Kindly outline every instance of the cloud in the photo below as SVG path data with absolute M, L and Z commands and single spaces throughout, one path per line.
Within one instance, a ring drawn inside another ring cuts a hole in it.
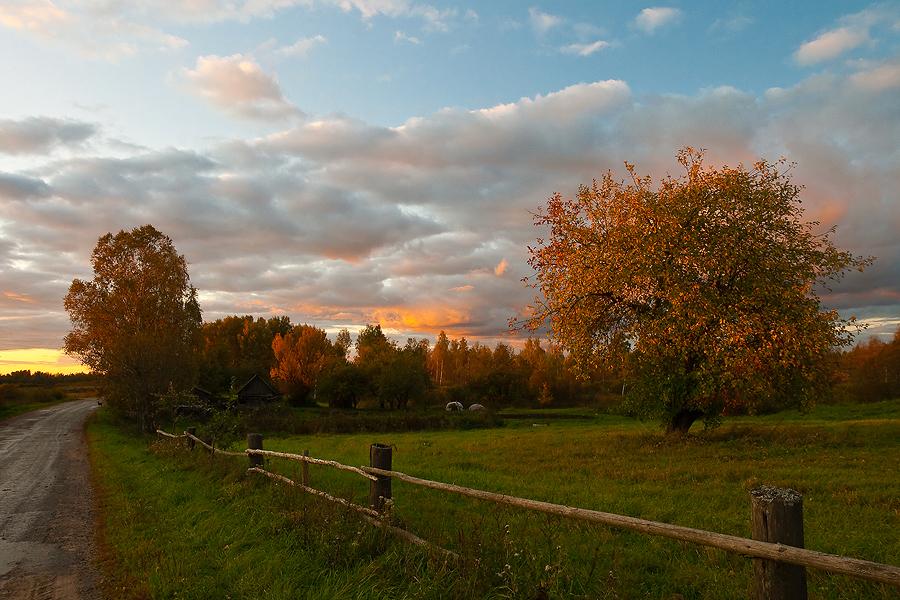
M 98 133 L 97 125 L 80 121 L 47 117 L 31 117 L 20 120 L 0 119 L 0 153 L 13 154 L 45 154 L 64 147 L 76 148 Z
M 0 172 L 0 200 L 11 200 L 46 197 L 50 194 L 50 188 L 44 181 L 23 175 Z
M 63 8 L 49 0 L 22 0 L 0 5 L 0 25 L 54 43 L 59 43 L 73 47 L 85 56 L 113 61 L 132 56 L 143 51 L 172 51 L 188 45 L 187 40 L 165 32 L 156 27 L 132 18 L 128 14 L 87 3 L 83 5 L 76 4 Z
M 431 335 L 442 328 L 458 335 L 490 339 L 506 335 L 506 320 L 527 305 L 533 293 L 518 280 L 529 273 L 526 246 L 543 233 L 532 225 L 531 214 L 557 191 L 569 197 L 609 169 L 622 176 L 622 161 L 634 161 L 640 174 L 679 173 L 673 154 L 684 143 L 709 149 L 709 163 L 750 164 L 757 158 L 785 156 L 798 163 L 792 175 L 802 186 L 806 216 L 837 227 L 836 244 L 857 254 L 879 256 L 871 270 L 851 274 L 823 296 L 829 306 L 884 320 L 896 315 L 900 301 L 900 216 L 896 209 L 900 184 L 900 112 L 894 87 L 868 84 L 865 76 L 895 63 L 888 61 L 859 68 L 855 73 L 817 75 L 792 86 L 757 94 L 729 87 L 708 88 L 689 94 L 635 95 L 622 80 L 588 82 L 475 110 L 445 109 L 389 128 L 341 115 L 293 122 L 274 134 L 218 143 L 209 148 L 138 151 L 124 158 L 93 156 L 53 159 L 24 171 L 0 174 L 0 278 L 2 282 L 0 347 L 52 347 L 69 327 L 59 303 L 73 277 L 89 276 L 89 253 L 101 234 L 150 222 L 169 235 L 188 259 L 193 282 L 200 290 L 205 319 L 233 313 L 278 314 L 328 327 L 375 322 L 405 335 Z
M 742 31 L 756 22 L 756 18 L 742 14 L 738 14 L 727 17 L 723 17 L 715 19 L 709 28 L 709 32 L 732 33 L 736 33 Z
M 461 16 L 457 8 L 438 8 L 433 5 L 404 0 L 160 0 L 87 2 L 40 0 L 13 0 L 0 4 L 0 26 L 16 30 L 46 42 L 73 47 L 84 55 L 94 58 L 116 61 L 146 52 L 173 51 L 189 45 L 187 40 L 165 30 L 169 28 L 232 21 L 243 22 L 270 18 L 288 9 L 330 7 L 349 13 L 358 13 L 362 19 L 368 21 L 377 17 L 419 19 L 426 31 L 448 31 L 461 19 L 471 23 L 478 16 L 474 11 L 468 10 Z
M 422 40 L 414 36 L 409 35 L 401 31 L 395 31 L 394 39 L 395 43 L 408 43 L 414 45 L 422 45 Z
M 836 21 L 836 26 L 821 33 L 813 39 L 802 44 L 793 55 L 794 61 L 803 66 L 809 66 L 834 59 L 862 45 L 876 42 L 872 33 L 888 28 L 889 24 L 900 18 L 900 8 L 891 4 L 876 4 L 858 12 L 842 16 Z
M 534 31 L 539 35 L 543 35 L 553 29 L 562 25 L 564 21 L 562 17 L 544 12 L 534 6 L 529 9 L 529 20 Z
M 794 58 L 798 64 L 806 66 L 833 59 L 850 50 L 868 41 L 868 31 L 843 27 L 822 33 L 814 39 L 801 45 L 795 53 Z
M 301 38 L 289 46 L 280 47 L 276 52 L 281 55 L 285 56 L 305 58 L 312 49 L 318 45 L 322 45 L 327 43 L 327 38 L 322 35 L 316 35 L 311 37 Z
M 669 7 L 650 7 L 642 9 L 635 18 L 634 23 L 635 27 L 647 34 L 652 34 L 661 28 L 676 23 L 681 19 L 682 13 L 680 9 Z
M 853 74 L 850 78 L 851 83 L 862 89 L 875 92 L 880 92 L 894 88 L 900 87 L 900 58 L 868 69 L 861 70 Z
M 294 117 L 303 117 L 303 112 L 286 100 L 278 83 L 273 76 L 266 74 L 253 59 L 240 54 L 223 57 L 212 55 L 198 57 L 194 69 L 184 69 L 181 75 L 191 91 L 216 107 L 230 114 L 245 118 L 264 120 L 282 120 Z
M 610 46 L 609 42 L 601 40 L 590 43 L 575 43 L 564 46 L 559 50 L 562 52 L 568 54 L 573 54 L 584 57 L 590 56 Z

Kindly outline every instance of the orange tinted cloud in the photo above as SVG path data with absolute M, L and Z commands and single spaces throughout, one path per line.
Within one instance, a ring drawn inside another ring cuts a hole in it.
M 20 294 L 15 292 L 9 291 L 3 291 L 2 294 L 5 298 L 15 301 L 26 303 L 35 303 L 34 299 L 29 296 L 25 294 Z
M 372 311 L 372 316 L 382 327 L 416 332 L 433 334 L 441 330 L 452 331 L 462 329 L 470 320 L 470 315 L 467 311 L 445 306 L 432 306 L 430 307 L 402 307 L 380 308 Z

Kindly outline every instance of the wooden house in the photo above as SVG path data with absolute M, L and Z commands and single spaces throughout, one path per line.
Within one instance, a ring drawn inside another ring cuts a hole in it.
M 269 403 L 279 399 L 281 395 L 279 391 L 267 381 L 255 373 L 237 392 L 237 403 L 243 405 L 257 405 Z

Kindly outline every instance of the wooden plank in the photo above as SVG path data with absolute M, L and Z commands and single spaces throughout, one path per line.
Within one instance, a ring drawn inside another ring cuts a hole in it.
M 185 432 L 186 437 L 191 440 L 202 445 L 215 454 L 219 454 L 229 456 L 245 456 L 245 452 L 235 452 L 227 451 L 215 448 L 215 447 L 192 434 L 187 432 Z
M 245 452 L 248 454 L 254 454 L 264 456 L 293 460 L 301 462 L 326 466 L 354 473 L 373 481 L 377 481 L 378 477 L 365 472 L 359 468 L 339 463 L 335 461 L 316 458 L 302 455 L 280 452 L 265 450 L 256 450 L 248 448 Z
M 159 435 L 172 439 L 180 439 L 185 437 L 185 435 L 179 435 L 171 434 L 157 428 L 156 433 Z
M 900 567 L 788 546 L 778 543 L 765 542 L 632 517 L 521 498 L 423 479 L 395 471 L 388 471 L 370 467 L 360 467 L 367 473 L 391 477 L 412 484 L 492 502 L 580 520 L 592 522 L 717 548 L 749 557 L 767 559 L 810 567 L 900 587 Z
M 443 555 L 448 558 L 459 559 L 457 554 L 433 544 L 407 531 L 389 524 L 380 519 L 381 515 L 375 510 L 352 503 L 345 499 L 333 496 L 323 491 L 300 484 L 284 476 L 256 467 L 248 468 L 248 472 L 258 473 L 304 491 L 342 505 L 360 513 L 366 521 L 375 526 L 383 528 L 408 542 L 428 549 Z
M 252 472 L 262 474 L 270 478 L 300 489 L 308 493 L 313 494 L 365 514 L 376 517 L 380 516 L 378 512 L 372 509 L 352 503 L 345 499 L 333 496 L 323 491 L 300 484 L 282 475 L 257 467 L 248 468 L 248 472 Z

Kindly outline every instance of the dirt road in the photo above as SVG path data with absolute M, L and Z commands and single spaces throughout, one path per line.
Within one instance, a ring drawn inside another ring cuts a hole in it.
M 98 580 L 92 562 L 94 555 L 93 533 L 94 525 L 90 471 L 82 424 L 97 405 L 93 399 L 66 403 L 17 417 L 0 425 L 0 598 L 45 599 L 86 599 L 99 597 Z

